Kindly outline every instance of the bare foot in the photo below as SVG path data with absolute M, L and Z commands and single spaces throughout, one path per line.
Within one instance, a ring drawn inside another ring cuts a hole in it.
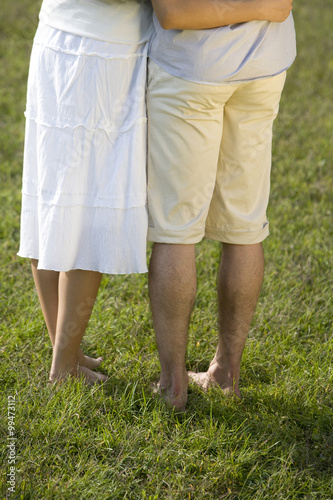
M 214 384 L 208 376 L 207 372 L 197 372 L 199 373 L 193 372 L 188 372 L 189 378 L 204 391 L 206 392 L 209 387 L 213 384 Z
M 104 382 L 108 380 L 107 376 L 99 372 L 95 372 L 86 367 L 80 366 L 78 364 L 76 374 L 70 373 L 63 376 L 60 376 L 53 373 L 49 375 L 49 383 L 62 383 L 69 380 L 73 378 L 80 379 L 87 385 L 93 385 Z
M 84 354 L 80 347 L 78 354 L 78 362 L 81 367 L 85 367 L 91 370 L 98 368 L 103 361 L 103 357 L 94 358 L 84 355 Z
M 161 396 L 169 407 L 174 408 L 179 411 L 183 412 L 187 411 L 185 410 L 187 399 L 187 390 L 177 395 L 173 394 L 171 390 L 164 386 L 161 386 L 160 381 L 152 384 L 152 388 L 153 394 Z
M 86 384 L 91 385 L 93 385 L 99 383 L 105 382 L 109 379 L 108 378 L 107 376 L 99 372 L 95 372 L 86 367 L 83 366 L 79 366 L 78 371 L 78 376 L 83 378 Z
M 235 396 L 241 399 L 241 394 L 236 384 L 231 385 L 227 384 L 220 383 L 210 374 L 209 371 L 205 372 L 197 372 L 199 373 L 192 372 L 188 372 L 189 378 L 198 386 L 205 392 L 211 387 L 220 387 L 224 394 L 230 396 Z

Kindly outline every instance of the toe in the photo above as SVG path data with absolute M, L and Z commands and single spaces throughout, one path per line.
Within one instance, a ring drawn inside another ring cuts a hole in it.
M 88 356 L 84 356 L 79 363 L 81 367 L 82 366 L 85 367 L 91 370 L 98 368 L 103 361 L 104 361 L 102 357 L 94 358 Z
M 108 378 L 107 376 L 99 372 L 95 372 L 86 367 L 80 366 L 79 371 L 80 371 L 80 375 L 83 376 L 86 382 L 87 383 L 92 385 L 101 382 L 105 382 L 109 379 Z

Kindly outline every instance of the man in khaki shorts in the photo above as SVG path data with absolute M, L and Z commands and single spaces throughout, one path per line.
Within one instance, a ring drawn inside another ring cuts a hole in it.
M 150 266 L 149 286 L 154 325 L 161 366 L 161 374 L 158 386 L 166 401 L 176 408 L 184 409 L 187 401 L 188 375 L 185 364 L 188 328 L 196 291 L 195 245 L 205 237 L 222 242 L 223 250 L 217 280 L 219 311 L 219 338 L 216 352 L 207 372 L 189 375 L 204 389 L 215 383 L 226 392 L 240 397 L 239 382 L 241 358 L 263 281 L 264 261 L 262 242 L 269 234 L 266 212 L 269 196 L 271 157 L 272 125 L 277 113 L 286 70 L 292 63 L 296 54 L 294 26 L 291 12 L 292 0 L 225 1 L 225 12 L 220 1 L 196 0 L 194 10 L 189 8 L 190 1 L 182 3 L 169 0 L 153 0 L 155 33 L 151 42 L 147 99 L 149 128 L 148 139 L 148 197 L 150 214 L 148 239 L 154 243 Z

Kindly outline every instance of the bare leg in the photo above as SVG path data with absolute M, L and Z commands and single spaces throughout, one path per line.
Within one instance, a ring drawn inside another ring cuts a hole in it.
M 43 314 L 52 346 L 54 346 L 55 340 L 56 329 L 58 309 L 58 292 L 59 272 L 54 271 L 42 270 L 37 270 L 38 260 L 31 260 L 32 272 L 38 295 Z
M 80 345 L 93 308 L 102 276 L 102 274 L 92 271 L 74 270 L 67 272 L 61 272 L 59 276 L 59 296 L 57 322 L 52 364 L 50 376 L 50 380 L 55 380 L 60 379 L 69 374 L 75 376 L 83 374 L 90 382 L 107 379 L 101 374 L 96 373 L 84 367 L 80 368 L 80 373 L 77 372 L 79 358 L 78 355 Z
M 264 257 L 262 243 L 253 245 L 237 245 L 223 244 L 223 253 L 219 270 L 218 281 L 219 320 L 220 328 L 218 346 L 214 357 L 207 372 L 198 374 L 190 373 L 191 378 L 205 389 L 212 384 L 218 384 L 226 393 L 230 393 L 240 397 L 239 385 L 240 367 L 242 354 L 255 310 L 263 280 L 264 268 Z
M 31 262 L 32 268 L 32 272 L 37 291 L 43 314 L 52 345 L 53 347 L 55 343 L 58 309 L 58 300 L 59 272 L 46 270 L 37 270 L 38 261 L 32 258 Z M 84 355 L 80 347 L 79 349 L 78 356 L 78 361 L 80 365 L 92 370 L 98 367 L 103 360 L 101 357 L 95 359 Z
M 155 332 L 161 367 L 161 374 L 159 384 L 160 390 L 168 403 L 177 408 L 184 409 L 187 400 L 188 377 L 186 372 L 185 359 L 189 321 L 196 293 L 195 245 L 172 245 L 155 243 L 153 249 L 150 265 L 149 280 L 149 291 Z

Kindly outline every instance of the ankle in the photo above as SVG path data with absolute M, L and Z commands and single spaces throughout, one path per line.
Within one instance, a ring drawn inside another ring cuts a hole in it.
M 229 362 L 222 362 L 219 360 L 213 360 L 208 369 L 207 375 L 211 381 L 219 385 L 223 390 L 236 393 L 239 392 L 238 386 L 239 380 L 239 367 Z
M 180 390 L 183 387 L 188 387 L 188 375 L 185 367 L 180 370 L 162 370 L 160 377 L 160 386 L 166 389 L 179 387 Z
M 78 366 L 77 362 L 72 360 L 67 362 L 66 362 L 62 359 L 61 362 L 53 362 L 51 367 L 50 374 L 50 380 L 60 380 L 65 378 L 69 376 L 73 376 L 75 377 L 77 376 Z
M 189 380 L 189 378 L 186 370 L 178 373 L 174 373 L 168 374 L 162 373 L 160 378 L 159 385 L 161 391 L 164 395 L 166 402 L 172 406 L 181 410 L 184 410 L 186 405 L 187 399 L 187 395 Z

